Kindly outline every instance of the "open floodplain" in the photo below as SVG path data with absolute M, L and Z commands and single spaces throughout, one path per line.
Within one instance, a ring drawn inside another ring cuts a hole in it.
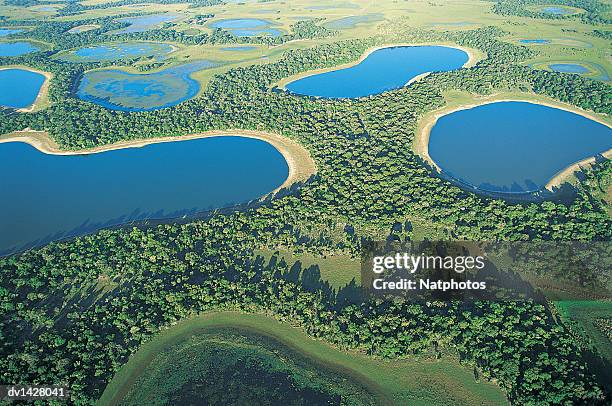
M 325 0 L 204 2 L 77 0 L 69 3 L 7 0 L 0 5 L 0 262 L 1 383 L 62 383 L 72 388 L 75 404 L 346 404 L 393 405 L 608 404 L 610 400 L 610 297 L 598 293 L 567 301 L 565 287 L 578 278 L 587 288 L 611 279 L 576 265 L 565 274 L 556 273 L 544 293 L 548 302 L 407 302 L 363 296 L 360 253 L 366 241 L 472 240 L 477 241 L 608 241 L 612 238 L 611 109 L 610 7 L 599 0 L 560 0 L 548 5 L 538 0 L 466 1 Z

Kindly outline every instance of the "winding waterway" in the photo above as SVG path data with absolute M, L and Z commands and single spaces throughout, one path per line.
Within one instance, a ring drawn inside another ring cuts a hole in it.
M 311 75 L 288 83 L 285 87 L 289 92 L 302 95 L 330 98 L 355 98 L 379 94 L 386 91 L 403 87 L 410 81 L 425 73 L 460 69 L 468 62 L 469 56 L 464 50 L 445 46 L 398 46 L 382 48 L 374 51 L 357 64 L 349 67 Z
M 509 101 L 492 103 L 450 113 L 439 118 L 430 132 L 428 151 L 430 157 L 441 169 L 443 173 L 463 183 L 483 191 L 501 193 L 525 193 L 541 190 L 561 171 L 575 163 L 604 152 L 612 148 L 612 128 L 578 114 L 563 110 L 533 103 Z
M 91 232 L 105 227 L 137 220 L 170 218 L 249 201 L 276 189 L 287 179 L 289 171 L 287 163 L 282 154 L 269 143 L 253 138 L 223 136 L 184 141 L 153 144 L 140 148 L 129 148 L 94 154 L 61 156 L 45 154 L 24 143 L 0 143 L 0 190 L 6 195 L 0 201 L 0 255 L 43 244 L 50 241 Z

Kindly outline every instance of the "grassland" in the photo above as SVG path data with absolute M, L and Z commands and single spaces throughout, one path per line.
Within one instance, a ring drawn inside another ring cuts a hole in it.
M 263 315 L 222 312 L 202 315 L 185 320 L 158 335 L 139 349 L 119 371 L 107 387 L 98 405 L 115 405 L 125 395 L 158 353 L 169 350 L 172 346 L 190 336 L 214 328 L 230 327 L 243 329 L 253 333 L 269 337 L 329 369 L 337 371 L 352 378 L 377 395 L 381 400 L 389 399 L 396 404 L 425 405 L 460 405 L 464 404 L 499 405 L 508 403 L 498 387 L 491 383 L 476 381 L 471 370 L 462 366 L 451 356 L 436 360 L 432 359 L 411 357 L 405 359 L 390 361 L 371 358 L 362 354 L 340 351 L 322 342 L 311 339 L 298 328 L 294 328 Z

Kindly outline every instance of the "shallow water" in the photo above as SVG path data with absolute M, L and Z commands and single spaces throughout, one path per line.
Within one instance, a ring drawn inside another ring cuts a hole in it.
M 285 86 L 288 91 L 296 94 L 329 98 L 354 98 L 378 94 L 386 91 L 403 87 L 407 82 L 424 73 L 435 71 L 447 71 L 461 68 L 468 60 L 468 54 L 459 49 L 442 46 L 405 46 L 385 48 L 374 51 L 358 64 L 348 68 L 312 75 L 293 81 Z
M 17 42 L 0 42 L 0 56 L 6 56 L 10 57 L 14 56 L 18 56 L 37 51 L 40 49 L 28 41 L 19 41 Z
M 574 113 L 541 105 L 523 102 L 497 102 L 451 113 L 440 118 L 431 130 L 429 142 L 429 155 L 445 174 L 483 191 L 513 193 L 522 193 L 540 190 L 558 173 L 572 164 L 612 148 L 612 128 Z
M 149 218 L 171 218 L 195 212 L 249 201 L 265 194 L 280 186 L 288 176 L 288 166 L 283 156 L 272 145 L 259 140 L 241 137 L 214 137 L 195 140 L 164 143 L 81 156 L 58 156 L 44 154 L 23 143 L 0 143 L 0 172 L 12 175 L 0 177 L 0 187 L 4 197 L 0 202 L 0 255 L 65 237 L 84 234 L 108 226 Z
M 562 7 L 547 7 L 541 10 L 544 13 L 558 15 L 564 15 L 573 14 L 574 12 L 573 10 L 564 8 Z
M 226 51 L 241 51 L 239 52 L 246 51 L 250 51 L 255 49 L 258 47 L 252 46 L 237 46 L 233 47 L 225 47 L 221 48 L 221 50 Z
M 548 44 L 552 41 L 545 39 L 522 39 L 518 41 L 521 43 L 530 44 Z
M 172 14 L 156 14 L 152 15 L 148 15 L 135 17 L 128 17 L 119 19 L 116 21 L 130 23 L 128 27 L 115 31 L 114 34 L 129 33 L 140 32 L 147 31 L 162 25 L 164 23 L 171 22 L 177 20 L 180 16 Z
M 30 106 L 35 101 L 42 86 L 45 80 L 45 75 L 27 70 L 21 69 L 5 69 L 0 71 L 0 106 L 15 108 L 24 108 Z
M 572 73 L 579 74 L 588 73 L 589 71 L 586 67 L 576 64 L 558 63 L 560 64 L 550 64 L 549 66 L 553 71 L 567 73 Z
M 0 29 L 0 37 L 14 34 L 24 31 L 21 29 Z
M 68 53 L 61 55 L 57 58 L 71 62 L 85 63 L 89 62 L 110 61 L 141 57 L 154 57 L 157 59 L 161 59 L 165 56 L 173 51 L 173 47 L 169 44 L 149 42 L 126 42 L 122 43 L 108 44 L 84 47 Z
M 202 60 L 165 69 L 159 72 L 147 74 L 136 74 L 114 69 L 105 69 L 86 72 L 79 85 L 77 92 L 78 97 L 110 109 L 125 111 L 143 111 L 159 109 L 172 106 L 194 97 L 199 92 L 200 84 L 189 76 L 197 71 L 213 67 L 218 65 L 210 61 Z

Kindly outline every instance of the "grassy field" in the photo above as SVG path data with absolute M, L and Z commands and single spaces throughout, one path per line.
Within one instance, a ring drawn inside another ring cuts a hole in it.
M 262 315 L 230 312 L 221 312 L 202 315 L 185 320 L 158 335 L 140 348 L 120 370 L 109 384 L 100 400 L 98 405 L 115 405 L 125 394 L 159 352 L 166 351 L 176 344 L 195 334 L 211 329 L 224 327 L 238 328 L 274 339 L 316 363 L 349 376 L 382 398 L 391 400 L 393 404 L 428 405 L 497 405 L 508 404 L 499 387 L 491 383 L 475 381 L 472 370 L 462 366 L 453 358 L 447 357 L 437 360 L 413 357 L 391 361 L 376 359 L 359 353 L 340 351 L 322 342 L 314 340 L 304 334 L 301 330 Z

